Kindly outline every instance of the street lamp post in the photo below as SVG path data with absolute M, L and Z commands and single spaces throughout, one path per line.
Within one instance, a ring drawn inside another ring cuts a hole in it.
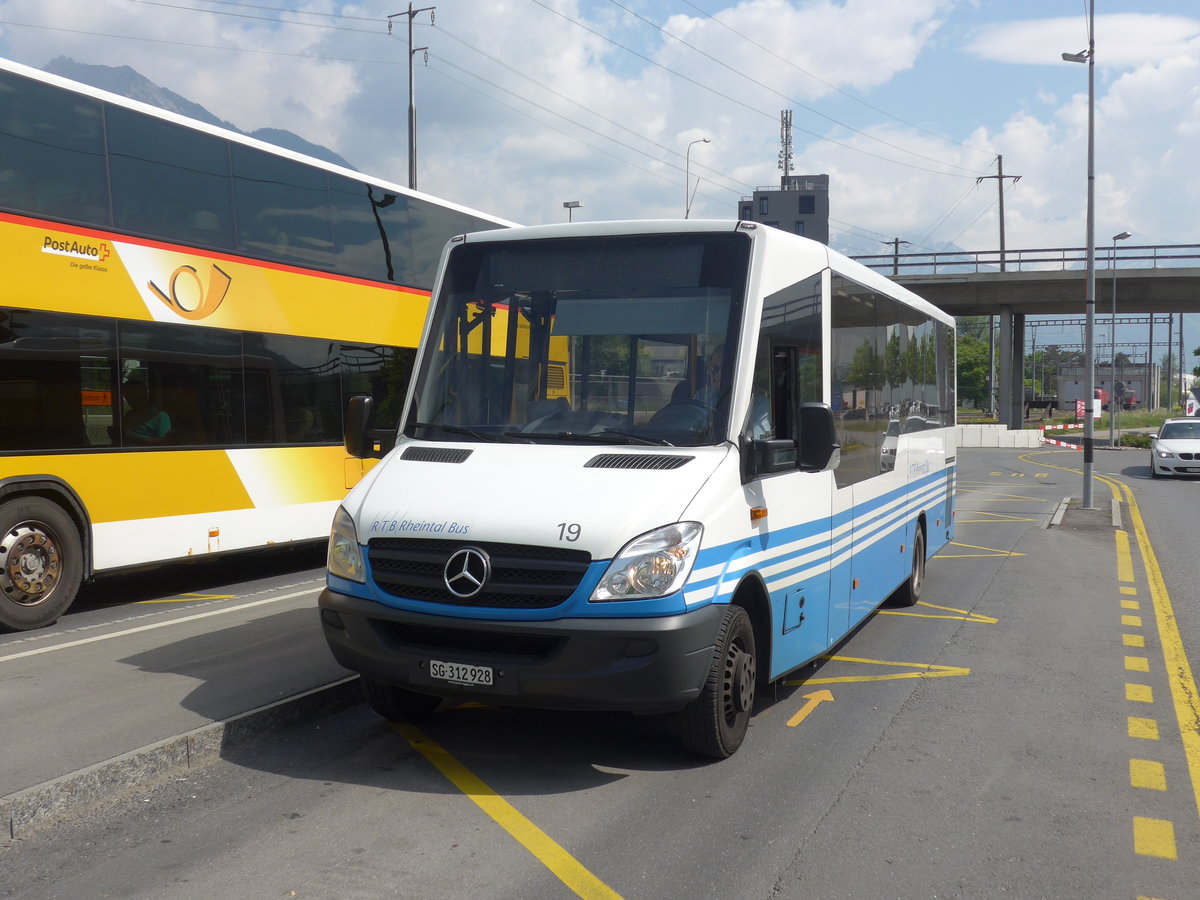
M 1063 61 L 1088 63 L 1088 146 L 1087 152 L 1086 259 L 1085 373 L 1085 392 L 1087 407 L 1084 422 L 1082 508 L 1093 509 L 1094 435 L 1093 409 L 1095 402 L 1095 373 L 1094 369 L 1095 315 L 1094 172 L 1095 123 L 1094 82 L 1094 0 L 1089 0 L 1088 49 L 1077 53 L 1062 53 Z
M 698 143 L 707 143 L 711 142 L 711 138 L 705 137 L 700 139 L 694 140 L 689 143 L 685 155 L 685 219 L 689 218 L 691 201 L 692 196 L 690 185 L 690 154 L 692 146 Z
M 1115 393 L 1116 365 L 1116 286 L 1116 267 L 1115 258 L 1117 241 L 1127 239 L 1132 236 L 1130 232 L 1124 231 L 1112 237 L 1112 249 L 1110 259 L 1110 264 L 1112 271 L 1111 303 L 1112 309 L 1112 323 L 1110 339 L 1110 386 L 1114 388 L 1110 393 L 1110 427 L 1109 444 L 1110 448 L 1116 446 L 1116 436 L 1115 421 L 1117 406 Z
M 573 221 L 573 212 L 574 210 L 582 207 L 582 202 L 577 200 L 567 201 L 562 204 L 568 211 L 568 219 L 569 223 Z

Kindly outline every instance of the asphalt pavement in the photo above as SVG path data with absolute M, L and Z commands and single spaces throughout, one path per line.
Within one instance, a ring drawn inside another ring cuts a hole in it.
M 329 713 L 360 702 L 356 677 L 334 663 L 321 634 L 315 606 L 322 583 L 320 570 L 311 570 L 220 594 L 181 594 L 121 607 L 119 616 L 73 612 L 52 628 L 25 634 L 0 635 L 0 709 L 4 709 L 5 761 L 0 771 L 0 839 L 17 837 L 125 796 L 130 790 L 233 755 L 249 744 L 270 739 L 290 728 L 313 728 Z M 1093 510 L 1066 502 L 1079 483 L 1066 479 L 1036 527 L 1043 531 L 1046 552 L 1026 557 L 1015 585 L 1009 581 L 972 585 L 981 600 L 994 590 L 1096 594 L 1111 589 L 1112 572 L 1081 566 L 1065 576 L 1062 559 L 1086 559 L 1090 553 L 1109 552 L 1114 524 L 1112 507 L 1099 491 Z M 960 493 L 965 471 L 978 451 L 961 451 Z M 1005 459 L 1005 451 L 988 451 L 988 459 Z M 1068 452 L 1066 464 L 1081 462 Z

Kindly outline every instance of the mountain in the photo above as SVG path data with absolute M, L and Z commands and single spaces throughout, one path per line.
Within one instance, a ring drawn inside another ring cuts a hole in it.
M 337 153 L 323 146 L 312 143 L 289 131 L 271 128 L 261 128 L 249 133 L 220 119 L 202 106 L 174 92 L 156 85 L 129 66 L 117 67 L 79 63 L 68 57 L 59 56 L 43 67 L 45 71 L 194 119 L 347 168 L 355 168 Z

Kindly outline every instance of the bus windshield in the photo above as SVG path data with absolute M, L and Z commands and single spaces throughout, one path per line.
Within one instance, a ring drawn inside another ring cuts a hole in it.
M 536 241 L 464 243 L 452 251 L 435 311 L 406 434 L 424 439 L 618 443 L 695 446 L 725 441 L 733 373 L 722 362 L 734 359 L 749 255 L 748 239 L 731 233 L 646 237 L 598 237 Z

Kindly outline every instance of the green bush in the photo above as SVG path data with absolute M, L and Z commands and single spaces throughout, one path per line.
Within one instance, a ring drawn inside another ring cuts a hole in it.
M 1125 433 L 1120 436 L 1119 442 L 1119 446 L 1147 449 L 1150 447 L 1151 439 L 1151 435 L 1140 433 Z

